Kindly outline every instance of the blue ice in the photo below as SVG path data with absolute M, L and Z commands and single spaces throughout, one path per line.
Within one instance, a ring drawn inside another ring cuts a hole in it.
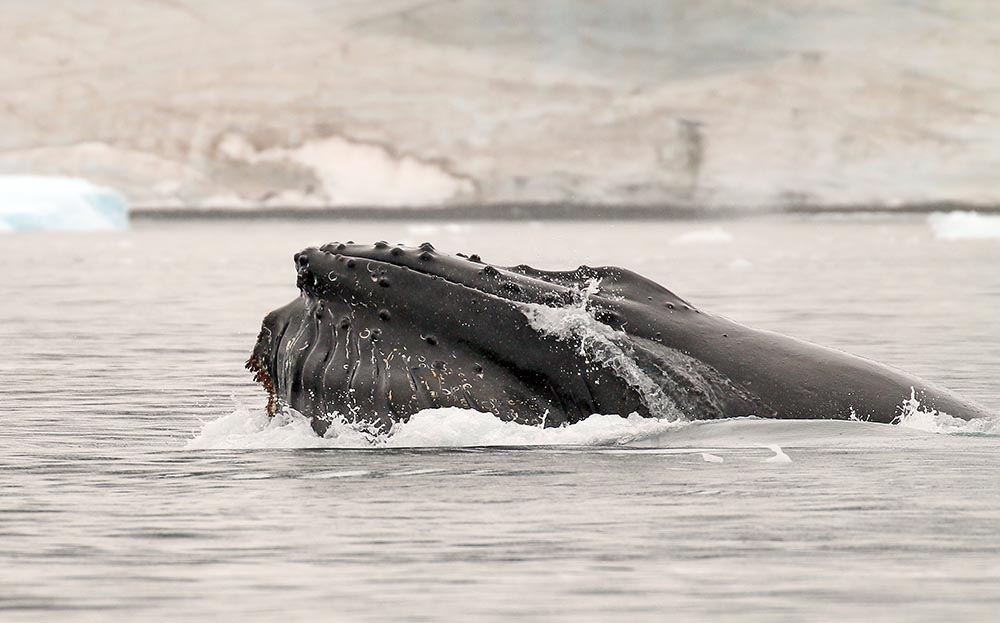
M 123 197 L 113 190 L 95 185 L 83 179 L 65 177 L 22 175 L 0 175 L 0 232 L 63 231 L 80 231 L 125 229 L 128 225 L 128 206 Z

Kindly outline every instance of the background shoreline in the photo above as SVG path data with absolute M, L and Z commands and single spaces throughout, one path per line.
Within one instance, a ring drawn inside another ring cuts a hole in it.
M 759 207 L 755 208 L 670 205 L 636 205 L 530 202 L 471 204 L 428 206 L 362 206 L 296 207 L 178 207 L 134 206 L 129 210 L 132 220 L 153 220 L 306 219 L 378 219 L 405 220 L 415 218 L 430 220 L 599 220 L 614 219 L 637 220 L 712 220 L 784 215 L 925 215 L 940 212 L 960 211 L 987 214 L 1000 214 L 1000 204 L 989 205 L 942 201 L 893 206 L 845 205 L 820 206 L 816 205 Z

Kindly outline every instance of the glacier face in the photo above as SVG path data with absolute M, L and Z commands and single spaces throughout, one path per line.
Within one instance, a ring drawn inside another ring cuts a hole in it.
M 0 173 L 39 173 L 80 176 L 121 190 L 135 206 L 411 205 L 511 201 L 691 204 L 696 206 L 869 205 L 880 207 L 931 201 L 997 203 L 1000 194 L 995 174 L 1000 162 L 1000 4 L 843 0 L 744 2 L 740 0 L 505 1 L 347 0 L 237 0 L 156 2 L 48 0 L 8 4 L 0 21 L 0 114 Z
M 65 231 L 81 231 L 122 229 L 128 226 L 128 211 L 126 202 L 119 194 L 109 189 L 94 185 L 84 180 L 72 178 L 43 176 L 0 176 L 0 232 Z

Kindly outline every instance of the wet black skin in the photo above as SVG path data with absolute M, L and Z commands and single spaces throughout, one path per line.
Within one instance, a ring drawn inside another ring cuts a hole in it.
M 597 413 L 704 419 L 753 415 L 766 418 L 859 419 L 887 423 L 899 416 L 899 405 L 914 392 L 923 405 L 966 419 L 989 415 L 979 406 L 892 367 L 771 332 L 753 329 L 697 309 L 658 284 L 620 267 L 582 268 L 566 272 L 544 272 L 525 266 L 503 267 L 486 264 L 476 256 L 453 256 L 437 252 L 428 242 L 414 249 L 382 242 L 370 245 L 332 243 L 295 254 L 301 297 L 267 315 L 248 366 L 270 394 L 270 412 L 287 405 L 312 419 L 314 429 L 322 435 L 333 413 L 384 432 L 421 409 L 455 406 L 490 412 L 504 420 L 550 427 L 575 422 Z M 579 335 L 550 335 L 533 328 L 525 311 L 579 305 L 585 296 L 590 315 L 609 329 L 599 343 L 582 344 Z M 596 279 L 600 287 L 586 296 L 580 293 Z M 622 360 L 634 364 L 623 372 Z

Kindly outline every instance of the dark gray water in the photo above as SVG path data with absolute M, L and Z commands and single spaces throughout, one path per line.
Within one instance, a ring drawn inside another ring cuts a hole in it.
M 562 431 L 542 431 L 455 411 L 417 419 L 386 447 L 355 449 L 362 437 L 317 440 L 295 419 L 269 423 L 259 410 L 264 397 L 242 368 L 264 313 L 296 296 L 291 255 L 304 246 L 340 239 L 433 242 L 442 250 L 480 253 L 487 261 L 554 268 L 617 263 L 649 276 L 708 310 L 898 365 L 1000 411 L 1000 245 L 996 239 L 936 240 L 924 219 L 871 217 L 717 222 L 452 224 L 386 223 L 139 223 L 128 233 L 0 235 L 0 413 L 0 620 L 500 620 L 829 620 L 848 616 L 876 620 L 993 620 L 1000 603 L 1000 430 L 989 422 L 954 431 L 945 420 L 918 414 L 896 427 L 850 422 L 767 422 L 747 420 L 688 425 L 602 417 Z

